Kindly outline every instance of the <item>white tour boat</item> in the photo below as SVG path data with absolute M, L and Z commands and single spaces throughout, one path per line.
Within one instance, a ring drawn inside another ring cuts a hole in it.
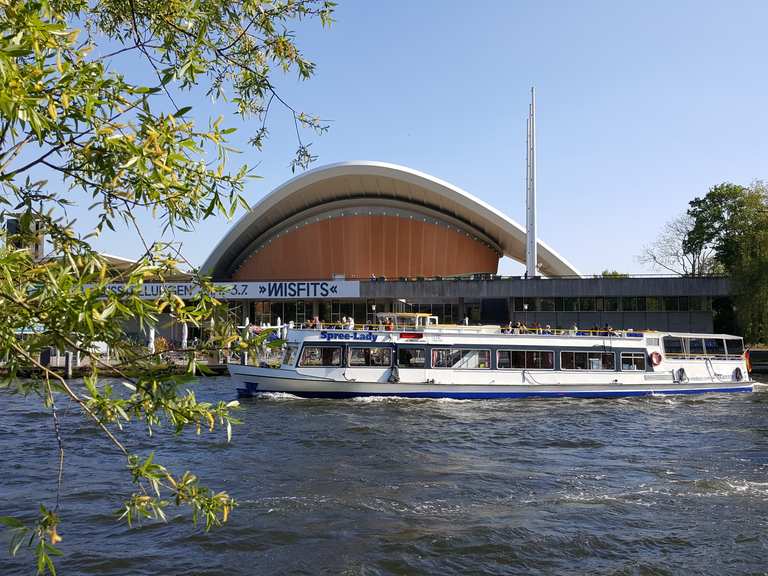
M 726 335 L 621 330 L 587 331 L 577 329 L 528 331 L 522 334 L 505 333 L 497 326 L 438 325 L 436 317 L 425 314 L 385 314 L 395 323 L 370 329 L 284 329 L 286 342 L 280 366 L 230 365 L 230 373 L 242 395 L 281 392 L 303 397 L 347 398 L 361 396 L 385 396 L 470 399 L 544 397 L 613 397 L 670 394 L 745 392 L 754 390 L 741 337 Z

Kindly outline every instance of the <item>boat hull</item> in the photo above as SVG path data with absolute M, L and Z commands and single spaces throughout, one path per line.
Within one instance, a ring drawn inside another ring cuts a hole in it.
M 293 371 L 245 366 L 231 366 L 230 375 L 239 385 L 238 390 L 242 397 L 268 393 L 285 393 L 305 398 L 397 397 L 419 398 L 482 399 L 513 398 L 605 398 L 662 395 L 753 392 L 753 383 L 749 381 L 739 382 L 673 382 L 617 383 L 503 384 L 454 384 L 341 381 L 318 379 L 303 376 Z

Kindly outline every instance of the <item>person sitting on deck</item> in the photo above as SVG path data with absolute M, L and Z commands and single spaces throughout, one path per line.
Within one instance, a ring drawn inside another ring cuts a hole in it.
M 348 319 L 348 323 L 347 328 L 350 330 L 354 330 L 355 328 L 355 322 L 353 318 L 353 317 L 350 316 Z
M 387 331 L 391 331 L 394 329 L 394 325 L 391 319 L 390 318 L 386 318 L 385 323 L 385 330 Z
M 548 324 L 547 324 L 544 329 L 543 334 L 548 335 L 552 335 L 553 333 L 550 325 Z
M 578 327 L 576 323 L 574 322 L 570 329 L 570 330 L 569 334 L 572 336 L 576 336 L 578 333 Z

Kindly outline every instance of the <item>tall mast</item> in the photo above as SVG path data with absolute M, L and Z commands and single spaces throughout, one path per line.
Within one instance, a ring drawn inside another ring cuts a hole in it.
M 535 104 L 535 88 L 532 87 L 527 124 L 526 178 L 526 236 L 527 240 L 526 251 L 526 276 L 533 279 L 537 274 L 537 245 L 536 222 L 536 145 Z

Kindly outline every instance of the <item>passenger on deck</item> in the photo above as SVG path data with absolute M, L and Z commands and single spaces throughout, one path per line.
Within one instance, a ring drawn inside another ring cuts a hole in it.
M 578 333 L 578 327 L 576 323 L 574 322 L 570 329 L 570 330 L 569 334 L 572 336 L 576 336 Z
M 547 324 L 544 329 L 543 334 L 548 335 L 552 335 L 553 333 L 550 325 L 548 324 Z
M 385 330 L 387 331 L 391 331 L 394 329 L 394 325 L 391 319 L 390 318 L 386 318 L 385 323 Z
M 355 328 L 355 322 L 352 316 L 348 318 L 348 323 L 347 328 L 350 330 L 354 330 Z
M 340 324 L 336 326 L 336 329 L 345 329 L 347 324 L 347 320 L 346 316 L 343 316 L 341 319 Z

